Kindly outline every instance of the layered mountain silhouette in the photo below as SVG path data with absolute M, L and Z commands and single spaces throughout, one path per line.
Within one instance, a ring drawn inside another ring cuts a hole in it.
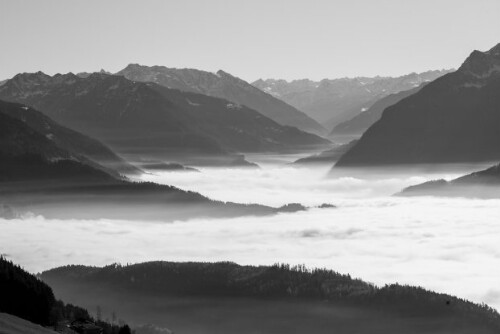
M 171 152 L 175 152 L 214 155 L 227 155 L 227 152 L 255 152 L 287 150 L 325 144 L 329 142 L 315 135 L 301 131 L 296 128 L 283 126 L 255 111 L 244 106 L 218 98 L 166 88 L 154 83 L 133 82 L 121 76 L 95 73 L 83 78 L 72 74 L 50 76 L 40 72 L 29 74 L 19 74 L 0 87 L 0 98 L 27 104 L 36 108 L 61 124 L 101 140 L 118 152 L 139 152 L 143 155 L 167 155 Z
M 418 185 L 408 187 L 398 194 L 401 196 L 435 196 L 458 197 L 494 198 L 500 198 L 500 164 L 494 166 L 484 170 L 472 173 L 450 181 L 442 180 L 444 179 L 426 182 Z
M 18 109 L 25 108 L 20 105 L 0 102 L 0 161 L 0 182 L 26 181 L 33 180 L 66 180 L 105 181 L 112 178 L 113 172 L 102 167 L 81 155 L 75 152 L 71 152 L 59 146 L 49 137 L 40 133 L 35 129 L 28 126 L 25 122 L 7 115 L 4 111 L 12 112 L 12 109 Z
M 58 147 L 72 153 L 76 156 L 81 156 L 93 161 L 107 168 L 124 174 L 132 174 L 139 173 L 140 170 L 126 162 L 103 144 L 94 139 L 60 125 L 40 112 L 25 105 L 0 101 L 0 113 L 6 115 L 23 122 L 28 127 L 43 136 Z M 31 142 L 36 143 L 33 139 Z
M 397 164 L 458 162 L 498 161 L 500 157 L 499 145 L 500 136 L 500 44 L 486 52 L 474 51 L 457 71 L 446 75 L 428 84 L 418 92 L 385 109 L 380 120 L 367 130 L 356 145 L 339 160 L 337 166 L 351 166 Z
M 103 267 L 77 266 L 65 266 L 43 272 L 39 278 L 51 285 L 57 295 L 68 301 L 87 307 L 98 304 L 107 309 L 115 310 L 132 322 L 147 322 L 170 328 L 175 332 L 198 333 L 279 333 L 387 333 L 430 334 L 453 333 L 497 333 L 500 328 L 500 317 L 496 311 L 485 305 L 478 305 L 449 295 L 436 293 L 416 287 L 395 284 L 378 287 L 347 275 L 324 269 L 307 270 L 304 266 L 292 267 L 284 264 L 269 266 L 241 266 L 231 262 L 205 263 L 150 262 L 124 266 L 116 264 Z
M 367 109 L 378 100 L 388 95 L 414 88 L 425 82 L 431 81 L 445 74 L 448 70 L 432 71 L 420 73 L 413 73 L 399 77 L 366 77 L 331 79 L 324 79 L 318 82 L 306 79 L 290 81 L 272 79 L 255 81 L 253 85 L 303 111 L 330 130 L 340 123 L 347 121 Z
M 43 215 L 48 218 L 96 218 L 172 220 L 199 217 L 230 217 L 246 215 L 267 215 L 279 212 L 302 211 L 304 207 L 289 207 L 275 208 L 259 205 L 247 205 L 227 202 L 213 201 L 197 193 L 178 189 L 174 187 L 149 183 L 135 183 L 124 178 L 114 170 L 89 159 L 94 156 L 115 158 L 120 166 L 128 167 L 103 145 L 96 141 L 63 127 L 29 107 L 16 103 L 0 102 L 0 199 L 0 203 L 8 204 L 7 210 L 0 210 L 0 214 L 5 211 L 10 218 L 15 216 L 14 211 L 31 212 Z
M 358 114 L 350 120 L 341 123 L 334 127 L 330 134 L 332 136 L 341 134 L 360 135 L 381 118 L 383 112 L 386 108 L 419 91 L 421 88 L 420 86 L 412 89 L 388 95 L 379 100 L 366 110 Z
M 282 101 L 258 89 L 247 82 L 228 73 L 220 70 L 216 73 L 209 72 L 192 69 L 181 69 L 169 68 L 162 66 L 153 66 L 149 67 L 136 64 L 131 64 L 116 74 L 122 75 L 131 80 L 143 82 L 153 82 L 168 88 L 172 88 L 187 92 L 197 93 L 210 96 L 222 98 L 237 104 L 246 106 L 257 111 L 267 117 L 282 125 L 292 126 L 305 131 L 321 135 L 324 135 L 326 130 L 314 120 L 302 112 Z

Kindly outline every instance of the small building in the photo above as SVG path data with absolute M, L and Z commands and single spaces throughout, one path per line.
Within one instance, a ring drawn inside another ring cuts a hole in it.
M 79 334 L 101 334 L 103 333 L 103 329 L 92 322 L 88 320 L 74 320 L 69 326 L 69 328 Z

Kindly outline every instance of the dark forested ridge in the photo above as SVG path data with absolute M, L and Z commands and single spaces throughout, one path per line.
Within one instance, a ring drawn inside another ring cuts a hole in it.
M 498 161 L 500 157 L 498 146 L 500 139 L 500 44 L 486 52 L 474 51 L 456 72 L 450 73 L 428 84 L 418 92 L 385 109 L 381 119 L 367 130 L 356 145 L 339 160 L 337 166 L 359 166 L 422 163 L 430 163 Z
M 314 120 L 299 110 L 267 93 L 253 86 L 249 83 L 228 73 L 221 71 L 214 73 L 192 69 L 181 69 L 169 68 L 162 66 L 153 66 L 149 67 L 136 64 L 131 64 L 116 74 L 122 75 L 131 80 L 145 82 L 153 82 L 168 88 L 172 88 L 187 92 L 197 93 L 222 98 L 237 104 L 246 106 L 255 110 L 282 125 L 292 126 L 302 130 L 321 135 L 325 133 L 326 130 Z
M 229 152 L 259 152 L 288 150 L 328 144 L 327 140 L 312 134 L 301 131 L 294 127 L 284 126 L 249 108 L 223 99 L 171 89 L 152 83 L 133 82 L 121 76 L 95 73 L 83 78 L 70 74 L 50 76 L 39 72 L 19 74 L 0 87 L 0 98 L 10 101 L 25 103 L 36 108 L 61 124 L 101 140 L 119 153 L 130 153 L 139 152 L 141 156 L 151 156 L 159 158 L 180 154 L 227 156 Z
M 457 197 L 493 198 L 500 198 L 500 164 L 487 169 L 469 174 L 450 181 L 442 180 L 444 179 L 426 182 L 421 184 L 408 187 L 404 189 L 396 195 L 403 196 L 434 196 Z
M 20 267 L 0 256 L 0 313 L 6 313 L 49 328 L 57 328 L 61 322 L 68 323 L 75 320 L 83 319 L 94 321 L 87 311 L 80 307 L 65 303 L 55 298 L 52 289 L 45 283 L 35 276 L 27 272 Z M 113 325 L 98 319 L 96 324 L 104 329 L 104 334 L 118 334 L 124 326 Z M 0 325 L 0 333 L 2 329 Z
M 194 304 L 193 312 L 198 312 L 199 300 L 210 300 L 209 304 L 218 309 L 229 303 L 233 308 L 244 307 L 239 304 L 262 302 L 261 308 L 277 303 L 286 309 L 290 307 L 296 310 L 302 302 L 312 307 L 325 307 L 325 316 L 331 311 L 334 318 L 338 310 L 376 311 L 379 317 L 386 319 L 389 323 L 398 319 L 420 319 L 421 323 L 433 324 L 426 333 L 462 333 L 462 328 L 476 328 L 479 333 L 494 333 L 500 329 L 500 316 L 495 310 L 485 305 L 479 305 L 454 297 L 429 291 L 421 288 L 396 284 L 379 287 L 330 270 L 320 269 L 308 270 L 303 266 L 291 267 L 287 265 L 259 266 L 240 266 L 231 262 L 211 263 L 195 263 L 149 262 L 127 266 L 113 265 L 102 267 L 66 266 L 44 272 L 39 276 L 54 287 L 56 292 L 72 300 L 81 300 L 85 303 L 89 302 L 87 292 L 91 291 L 100 297 L 99 301 L 114 305 L 116 297 L 125 298 L 133 305 L 144 310 L 161 309 L 163 304 L 170 304 L 167 308 L 173 321 L 179 321 L 179 326 L 183 327 L 183 322 L 179 319 L 183 304 L 188 305 L 191 300 Z M 369 333 L 363 330 L 363 326 L 352 323 L 347 328 L 352 331 L 358 328 L 360 333 Z M 305 324 L 312 320 L 303 318 L 307 312 L 299 316 Z M 171 304 L 175 299 L 179 302 L 177 307 Z M 446 331 L 439 331 L 445 323 Z M 293 323 L 297 321 L 293 317 L 288 319 Z M 419 333 L 418 329 L 408 333 Z M 325 327 L 318 332 L 324 333 Z M 375 327 L 373 332 L 380 333 Z M 166 310 L 165 315 L 168 319 L 169 315 Z

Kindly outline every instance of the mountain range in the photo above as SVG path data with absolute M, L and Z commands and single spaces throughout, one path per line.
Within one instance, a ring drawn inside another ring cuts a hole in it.
M 264 80 L 260 79 L 252 83 L 256 87 L 282 100 L 304 112 L 328 129 L 333 129 L 336 125 L 349 120 L 368 108 L 378 100 L 388 95 L 420 86 L 422 83 L 432 81 L 450 71 L 448 70 L 437 70 L 420 73 L 413 73 L 398 77 L 365 77 L 330 79 L 324 79 L 320 81 L 314 81 L 307 79 L 290 81 L 271 79 Z
M 260 90 L 243 80 L 228 73 L 221 70 L 215 73 L 193 69 L 183 69 L 169 68 L 162 66 L 153 66 L 149 67 L 136 64 L 131 64 L 116 74 L 131 80 L 141 82 L 153 82 L 165 87 L 180 90 L 186 92 L 196 93 L 221 98 L 230 101 L 239 105 L 243 105 L 255 110 L 267 117 L 282 125 L 291 126 L 295 127 L 301 130 L 321 135 L 326 134 L 326 130 L 314 120 L 302 112 L 275 97 Z
M 82 77 L 70 73 L 51 76 L 39 72 L 18 74 L 0 87 L 0 99 L 24 103 L 39 110 L 60 124 L 100 140 L 120 154 L 138 154 L 142 157 L 170 158 L 175 154 L 190 154 L 228 157 L 230 152 L 259 152 L 288 150 L 328 144 L 327 140 L 293 127 L 283 126 L 256 111 L 244 106 L 218 98 L 166 88 L 154 83 L 133 82 L 122 76 L 97 73 Z M 229 163 L 241 158 L 233 156 Z
M 338 161 L 337 166 L 349 166 L 428 163 L 496 161 L 500 160 L 500 152 L 498 145 L 500 138 L 500 44 L 485 52 L 473 51 L 458 70 L 447 74 L 426 85 L 416 93 L 385 109 L 380 120 L 368 129 L 354 147 L 350 150 Z

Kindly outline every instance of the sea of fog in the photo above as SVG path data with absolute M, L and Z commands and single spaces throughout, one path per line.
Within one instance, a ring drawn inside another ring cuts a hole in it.
M 295 167 L 288 164 L 295 156 L 252 156 L 249 160 L 258 162 L 261 169 L 201 168 L 201 172 L 155 172 L 143 175 L 140 179 L 167 184 L 194 191 L 218 200 L 278 206 L 295 201 L 313 207 L 327 202 L 338 207 L 330 209 L 313 209 L 303 212 L 265 217 L 251 217 L 228 219 L 201 219 L 171 222 L 97 220 L 49 220 L 39 216 L 28 215 L 22 219 L 0 220 L 0 252 L 29 270 L 35 272 L 66 264 L 103 265 L 118 262 L 123 264 L 154 260 L 189 261 L 232 261 L 242 264 L 269 264 L 281 262 L 334 269 L 379 285 L 396 282 L 415 285 L 488 304 L 500 309 L 500 200 L 454 199 L 425 197 L 415 198 L 402 198 L 391 196 L 406 186 L 438 178 L 453 178 L 484 166 L 450 166 L 413 168 L 349 169 L 331 172 L 329 167 Z

